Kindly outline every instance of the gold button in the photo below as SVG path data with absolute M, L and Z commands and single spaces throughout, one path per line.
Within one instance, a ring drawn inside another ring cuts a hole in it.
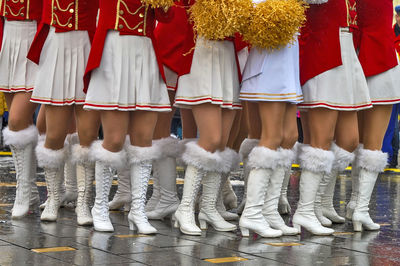
M 139 15 L 140 18 L 143 18 L 144 16 L 141 12 Z
M 20 0 L 20 3 L 24 3 L 24 0 Z
M 55 5 L 53 9 L 56 10 L 57 10 L 57 7 Z
M 143 32 L 143 29 L 139 28 L 138 31 L 139 33 Z
M 74 13 L 74 9 L 72 7 L 69 11 L 70 13 Z
M 120 10 L 119 13 L 120 15 L 124 15 L 124 11 L 122 10 Z
M 72 22 L 71 24 L 70 22 L 68 25 L 69 28 L 72 28 L 73 26 Z
M 21 13 L 20 16 L 23 17 L 24 17 L 24 13 Z
M 119 24 L 119 29 L 122 29 L 124 26 L 121 24 Z
M 8 13 L 9 12 L 5 11 L 5 15 L 8 15 Z

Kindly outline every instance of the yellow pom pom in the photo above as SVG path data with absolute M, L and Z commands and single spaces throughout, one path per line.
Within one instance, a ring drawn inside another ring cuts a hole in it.
M 163 8 L 167 9 L 174 5 L 174 1 L 172 0 L 141 0 L 142 3 L 146 5 L 152 6 L 154 8 Z
M 253 5 L 251 0 L 197 0 L 194 5 L 190 9 L 190 19 L 193 23 L 196 34 L 210 40 L 222 40 L 227 37 L 231 37 L 237 32 L 241 31 L 244 26 L 246 25 L 250 18 Z
M 303 1 L 297 0 L 268 0 L 255 5 L 252 13 L 252 17 L 247 26 L 241 33 L 242 33 L 244 40 L 248 41 L 252 46 L 264 49 L 278 49 L 283 47 L 295 40 L 295 36 L 299 29 L 304 23 L 306 19 L 305 14 L 305 10 L 307 6 Z

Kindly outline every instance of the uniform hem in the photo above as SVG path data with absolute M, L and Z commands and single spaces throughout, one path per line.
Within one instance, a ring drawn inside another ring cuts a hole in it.
M 391 105 L 395 104 L 400 103 L 400 99 L 379 99 L 375 100 L 371 100 L 372 104 L 375 105 Z
M 150 111 L 164 112 L 168 112 L 172 111 L 171 106 L 156 105 L 146 104 L 121 105 L 117 104 L 99 104 L 87 102 L 85 102 L 84 105 L 84 109 L 103 110 L 107 110 L 128 111 L 133 111 L 137 110 Z
M 85 101 L 84 99 L 65 99 L 61 100 L 49 99 L 43 99 L 33 98 L 33 96 L 30 100 L 31 102 L 40 104 L 49 105 L 59 106 L 72 105 L 82 105 L 86 102 Z
M 365 109 L 372 108 L 372 103 L 363 104 L 355 105 L 337 105 L 329 103 L 320 102 L 316 102 L 314 103 L 300 103 L 298 106 L 298 107 L 303 109 L 320 108 L 324 108 L 341 111 L 356 111 Z
M 186 98 L 175 99 L 175 105 L 177 106 L 181 106 L 190 105 L 188 106 L 194 105 L 198 105 L 206 103 L 209 103 L 222 106 L 221 107 L 221 108 L 240 109 L 242 109 L 242 105 L 240 103 L 226 102 L 220 99 L 215 99 L 211 97 L 206 97 L 208 98 L 204 98 L 184 99 Z
M 0 92 L 8 93 L 25 92 L 31 92 L 35 89 L 32 87 L 27 87 L 29 88 L 23 87 L 16 87 L 6 88 L 2 87 L 1 89 L 0 87 Z

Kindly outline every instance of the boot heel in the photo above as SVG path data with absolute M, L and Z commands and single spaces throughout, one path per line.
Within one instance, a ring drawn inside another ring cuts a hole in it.
M 249 237 L 249 229 L 242 227 L 240 227 L 241 232 L 243 237 Z
M 357 221 L 353 221 L 353 227 L 354 231 L 359 232 L 363 231 L 362 230 L 362 223 L 358 221 L 356 222 Z
M 349 208 L 347 208 L 346 211 L 346 219 L 351 220 L 352 220 L 353 212 L 353 210 Z
M 129 225 L 129 227 L 130 231 L 134 231 L 138 229 L 137 228 L 135 224 L 133 223 L 135 222 L 133 222 L 129 220 L 128 219 Z
M 174 228 L 179 228 L 180 226 L 179 222 L 174 215 L 173 225 L 174 223 Z
M 207 230 L 208 229 L 208 225 L 206 221 L 204 220 L 199 220 L 201 230 Z

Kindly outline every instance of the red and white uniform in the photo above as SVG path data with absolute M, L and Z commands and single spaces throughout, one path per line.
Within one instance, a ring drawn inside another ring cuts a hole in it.
M 0 70 L 0 91 L 7 92 L 29 92 L 33 90 L 36 77 L 36 66 L 26 58 L 30 46 L 37 30 L 37 22 L 40 21 L 42 9 L 42 0 L 8 1 L 0 1 Z
M 352 32 L 357 28 L 357 17 L 355 0 L 329 0 L 327 3 L 318 5 L 311 5 L 307 12 L 307 20 L 306 25 L 302 28 L 301 35 L 299 39 L 300 47 L 300 78 L 302 86 L 304 98 L 304 102 L 298 105 L 302 108 L 311 108 L 322 107 L 330 109 L 345 111 L 348 110 L 359 110 L 372 107 L 365 77 L 354 47 Z
M 123 111 L 145 110 L 150 111 L 171 111 L 167 89 L 163 78 L 164 74 L 159 61 L 158 51 L 153 34 L 157 20 L 162 21 L 169 21 L 174 14 L 171 10 L 166 13 L 161 9 L 156 9 L 143 5 L 140 0 L 100 0 L 100 9 L 99 20 L 85 75 L 85 87 L 87 91 L 87 96 L 84 109 L 116 110 Z
M 370 93 L 372 104 L 392 104 L 400 102 L 400 68 L 397 60 L 395 43 L 393 37 L 394 35 L 392 26 L 393 18 L 393 1 L 389 0 L 382 0 L 378 1 L 370 0 L 357 0 L 357 11 L 358 15 L 357 19 L 360 33 L 356 43 L 359 50 L 358 56 L 366 77 Z
M 236 109 L 241 108 L 239 97 L 239 87 L 241 75 L 236 52 L 240 50 L 244 47 L 238 38 L 232 38 L 222 41 L 207 41 L 200 37 L 195 41 L 193 30 L 193 26 L 189 21 L 189 15 L 187 10 L 195 1 L 181 1 L 180 6 L 175 7 L 174 18 L 171 23 L 158 25 L 156 30 L 157 44 L 160 48 L 162 57 L 163 64 L 170 70 L 176 73 L 179 77 L 175 102 L 175 105 L 182 108 L 189 108 L 190 106 L 205 103 L 210 103 L 218 105 L 224 108 Z
M 31 100 L 33 102 L 44 104 L 59 105 L 83 104 L 85 99 L 83 78 L 91 45 L 91 39 L 93 38 L 96 27 L 96 21 L 98 10 L 98 0 L 43 0 L 43 14 L 42 19 L 28 55 L 28 58 L 39 65 L 35 88 Z

